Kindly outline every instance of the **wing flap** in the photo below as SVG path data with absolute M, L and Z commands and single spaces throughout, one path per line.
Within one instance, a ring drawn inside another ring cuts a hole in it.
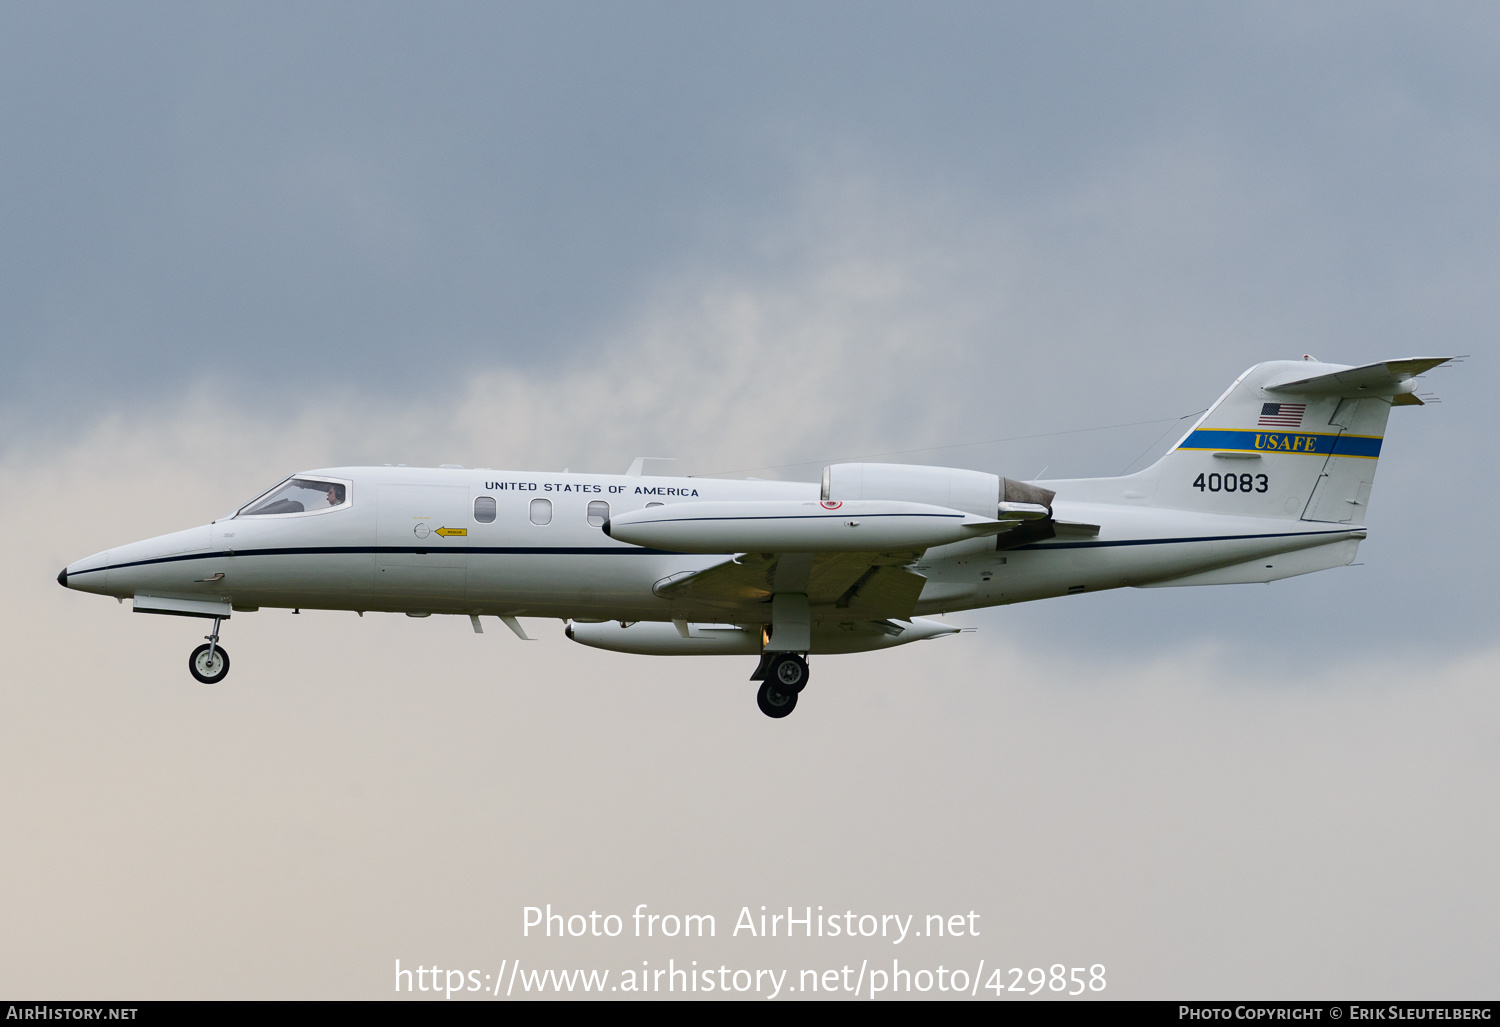
M 776 591 L 805 590 L 811 607 L 827 606 L 877 618 L 905 618 L 911 613 L 927 579 L 904 568 L 922 554 L 918 551 L 892 553 L 811 553 L 810 567 L 803 562 L 809 554 L 743 554 L 705 569 L 673 575 L 658 581 L 652 589 L 657 596 L 677 602 L 719 607 L 738 607 L 767 603 Z
M 672 575 L 657 582 L 652 589 L 658 597 L 671 600 L 724 604 L 752 603 L 764 601 L 773 593 L 773 578 L 776 567 L 776 554 L 744 554 L 701 570 Z
M 849 589 L 835 601 L 834 608 L 873 618 L 907 618 L 914 608 L 927 580 L 924 576 L 899 566 L 878 566 L 870 566 Z

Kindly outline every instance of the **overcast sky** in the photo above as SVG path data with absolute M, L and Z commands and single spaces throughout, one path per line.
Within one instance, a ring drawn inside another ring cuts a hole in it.
M 1378 994 L 1494 994 L 1497 835 L 1496 560 L 1486 540 L 1500 488 L 1477 442 L 1500 431 L 1490 393 L 1500 290 L 1500 18 L 1488 4 L 758 4 L 9 5 L 0 10 L 0 504 L 12 529 L 1 585 L 5 715 L 16 735 L 1 757 L 5 876 L 0 981 L 9 994 L 278 995 L 380 996 L 389 959 L 542 958 L 506 932 L 521 905 L 553 893 L 611 908 L 662 897 L 731 911 L 750 901 L 819 902 L 809 881 L 866 908 L 961 903 L 1013 916 L 992 961 L 1076 959 L 1119 964 L 1121 996 Z M 1264 586 L 1123 591 L 963 615 L 979 632 L 877 656 L 824 659 L 795 718 L 763 724 L 740 660 L 666 661 L 588 653 L 553 637 L 532 647 L 455 623 L 263 612 L 227 626 L 235 673 L 219 691 L 191 687 L 183 667 L 195 624 L 144 617 L 53 585 L 57 568 L 94 550 L 210 520 L 296 469 L 364 461 L 617 471 L 641 453 L 677 456 L 683 472 L 814 478 L 826 460 L 884 454 L 1029 478 L 1116 473 L 1144 466 L 1248 365 L 1306 354 L 1350 364 L 1406 355 L 1471 355 L 1424 381 L 1443 403 L 1393 411 L 1359 566 Z M 409 880 L 436 880 L 443 901 L 389 900 Z M 896 779 L 883 745 L 911 756 Z

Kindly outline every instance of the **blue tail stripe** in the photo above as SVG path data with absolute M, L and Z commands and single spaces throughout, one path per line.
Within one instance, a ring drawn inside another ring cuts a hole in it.
M 1207 450 L 1347 456 L 1374 459 L 1379 457 L 1383 439 L 1378 437 L 1290 432 L 1226 430 L 1222 429 L 1199 429 L 1190 433 L 1178 448 L 1189 450 Z

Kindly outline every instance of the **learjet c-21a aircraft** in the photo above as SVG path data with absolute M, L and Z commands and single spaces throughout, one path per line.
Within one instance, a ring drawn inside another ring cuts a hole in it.
M 224 679 L 230 662 L 218 638 L 222 620 L 263 607 L 467 615 L 479 632 L 481 616 L 495 616 L 525 639 L 518 617 L 563 618 L 569 639 L 598 648 L 650 655 L 725 654 L 757 656 L 758 706 L 771 718 L 789 715 L 808 679 L 807 656 L 879 650 L 960 631 L 931 615 L 1115 588 L 1264 582 L 1350 564 L 1355 556 L 1391 406 L 1420 405 L 1414 377 L 1452 358 L 1413 358 L 1353 367 L 1304 360 L 1264 362 L 1246 371 L 1164 456 L 1146 470 L 1119 477 L 1027 482 L 959 468 L 877 463 L 833 464 L 817 483 L 646 476 L 640 459 L 626 475 L 512 472 L 462 468 L 342 467 L 297 473 L 230 515 L 205 525 L 101 552 L 66 567 L 57 578 L 67 588 L 132 599 L 134 611 L 213 619 L 213 629 L 188 660 L 192 675 L 206 684 Z

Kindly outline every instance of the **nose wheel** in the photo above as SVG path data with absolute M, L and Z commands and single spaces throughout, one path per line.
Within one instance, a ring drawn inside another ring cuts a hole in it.
M 767 716 L 778 719 L 788 716 L 796 707 L 798 696 L 808 682 L 808 664 L 803 656 L 793 653 L 782 653 L 772 656 L 764 665 L 764 676 L 757 694 L 757 703 L 761 711 Z
M 204 684 L 213 684 L 223 680 L 228 674 L 230 662 L 227 652 L 218 645 L 218 629 L 221 618 L 214 618 L 213 632 L 206 637 L 206 643 L 195 648 L 189 658 L 189 671 L 195 679 Z

